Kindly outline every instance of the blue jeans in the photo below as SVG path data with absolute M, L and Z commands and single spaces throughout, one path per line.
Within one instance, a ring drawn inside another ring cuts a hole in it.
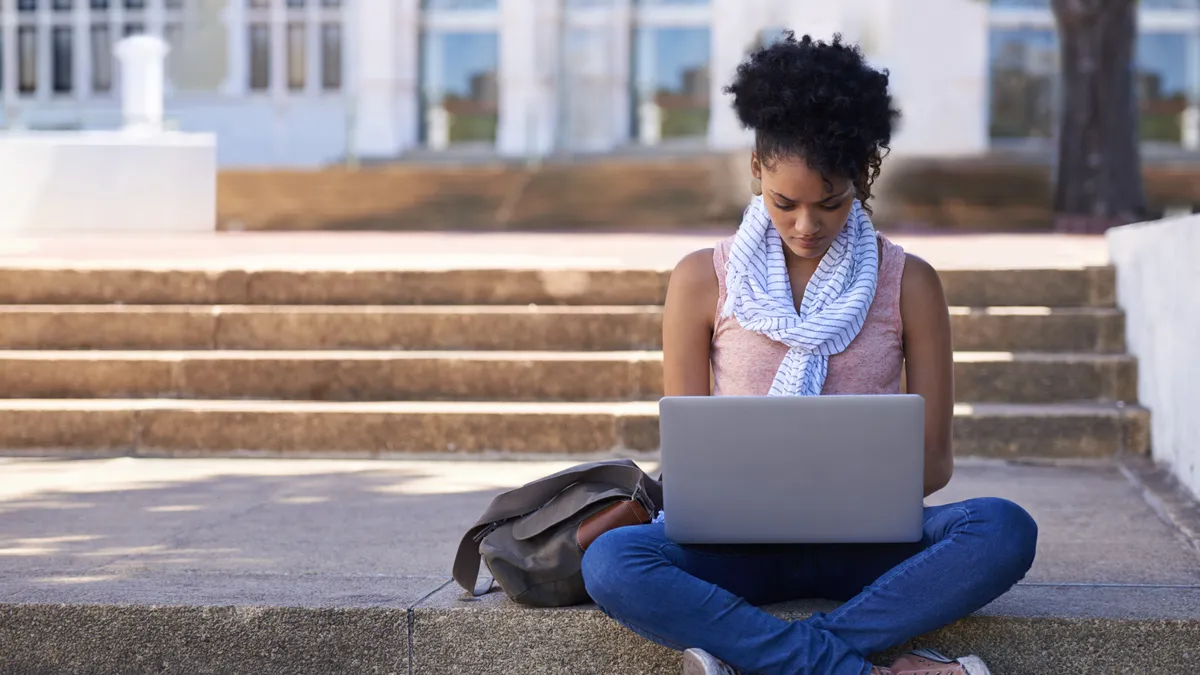
M 603 535 L 590 546 L 582 562 L 587 591 L 603 611 L 639 635 L 672 649 L 702 648 L 741 672 L 768 675 L 865 675 L 872 668 L 865 658 L 962 618 L 1003 594 L 1025 575 L 1034 560 L 1038 526 L 1022 508 L 1007 500 L 986 498 L 924 509 L 924 538 L 917 544 L 746 546 L 680 546 L 666 539 L 663 524 L 619 528 Z M 796 622 L 779 619 L 757 606 L 805 597 L 845 601 L 837 610 Z

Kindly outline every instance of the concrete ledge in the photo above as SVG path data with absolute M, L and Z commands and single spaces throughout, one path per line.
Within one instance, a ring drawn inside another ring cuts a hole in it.
M 15 398 L 97 398 L 264 399 L 342 401 L 656 401 L 662 396 L 662 353 L 657 351 L 324 351 L 80 351 L 0 350 L 0 370 L 6 374 L 3 396 Z M 969 402 L 1049 403 L 1065 401 L 1136 401 L 1136 361 L 1122 355 L 956 352 L 954 367 L 957 398 Z
M 1186 672 L 1200 657 L 1200 587 L 1020 586 L 972 617 L 915 640 L 910 646 L 931 646 L 950 653 L 978 653 L 995 672 L 1007 675 L 1044 675 L 1048 673 L 1151 673 Z M 413 618 L 413 673 L 436 675 L 515 674 L 528 672 L 634 674 L 679 672 L 679 655 L 636 637 L 591 607 L 544 611 L 521 608 L 494 594 L 479 601 L 464 601 L 458 586 L 448 586 L 415 608 Z M 820 602 L 800 602 L 770 607 L 770 611 L 790 620 L 801 620 L 815 611 L 827 611 L 837 605 Z M 903 648 L 878 658 L 884 663 Z
M 626 454 L 656 451 L 659 443 L 656 401 L 604 403 L 477 402 L 340 402 L 135 399 L 0 399 L 0 446 L 15 451 L 129 453 L 148 456 L 225 456 L 245 454 L 272 456 L 376 457 L 410 453 L 436 453 L 448 456 L 489 452 L 552 455 Z M 1104 404 L 1041 405 L 963 404 L 955 409 L 954 444 L 957 456 L 999 458 L 1104 458 L 1147 454 L 1149 412 L 1139 407 Z
M 562 350 L 609 351 L 661 349 L 662 308 L 658 306 L 297 306 L 25 305 L 0 307 L 0 349 L 189 349 L 286 350 L 339 349 L 476 350 Z M 957 350 L 1124 353 L 1124 314 L 1111 308 L 1052 309 L 1043 307 L 952 308 L 950 318 Z
M 633 674 L 678 672 L 678 655 L 648 644 L 588 607 L 538 611 L 516 607 L 499 594 L 468 602 L 446 577 L 460 535 L 498 492 L 559 470 L 568 462 L 438 462 L 143 459 L 69 460 L 0 458 L 0 656 L 0 672 L 19 675 L 290 674 Z M 1197 526 L 1170 514 L 1195 513 L 1195 503 L 1159 490 L 1161 475 L 1145 463 L 1039 466 L 960 461 L 953 482 L 929 501 L 944 503 L 982 496 L 1005 497 L 1025 506 L 1039 524 L 1038 554 L 1027 581 L 977 615 L 920 640 L 920 644 L 955 652 L 978 651 L 1003 675 L 1187 673 L 1200 656 L 1200 564 L 1194 538 Z M 770 609 L 794 619 L 831 605 L 797 603 Z
M 426 599 L 373 605 L 313 606 L 122 604 L 0 604 L 0 638 L 4 645 L 5 673 L 225 673 L 230 675 L 267 673 L 516 675 L 526 673 L 631 675 L 678 672 L 680 655 L 640 639 L 589 606 L 548 611 L 517 607 L 498 593 L 466 602 L 458 586 L 437 584 L 442 587 Z M 1028 586 L 1020 586 L 977 614 L 904 646 L 931 646 L 950 653 L 978 653 L 996 672 L 1011 675 L 1043 675 L 1048 672 L 1143 673 L 1187 672 L 1200 656 L 1200 587 L 1158 586 Z M 775 614 L 795 621 L 836 606 L 825 602 L 797 602 L 768 608 Z M 876 658 L 890 659 L 899 649 Z
M 0 304 L 83 304 L 106 303 L 145 304 L 361 305 L 661 305 L 665 296 L 670 270 L 656 269 L 476 269 L 432 270 L 271 270 L 159 269 L 152 266 L 138 269 L 104 269 L 0 268 Z M 1114 275 L 1110 268 L 1028 269 L 1019 271 L 987 269 L 945 270 L 940 272 L 949 304 L 959 306 L 1113 307 L 1114 303 Z

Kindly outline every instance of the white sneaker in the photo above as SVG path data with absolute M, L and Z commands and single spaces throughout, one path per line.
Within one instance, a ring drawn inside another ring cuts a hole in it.
M 737 671 L 701 649 L 690 649 L 684 652 L 683 663 L 683 675 L 738 675 Z

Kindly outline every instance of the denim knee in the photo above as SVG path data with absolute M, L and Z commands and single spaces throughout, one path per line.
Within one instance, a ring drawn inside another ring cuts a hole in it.
M 971 510 L 974 516 L 985 524 L 990 553 L 1006 581 L 1015 583 L 1024 577 L 1032 565 L 1036 554 L 1038 527 L 1035 521 L 1025 509 L 1011 501 L 999 498 L 985 498 L 971 501 Z
M 582 559 L 582 572 L 586 590 L 594 602 L 609 612 L 618 612 L 624 607 L 626 599 L 636 595 L 638 571 L 644 567 L 644 563 L 661 556 L 661 543 L 646 531 L 656 526 L 630 526 L 611 530 L 598 537 L 588 548 Z

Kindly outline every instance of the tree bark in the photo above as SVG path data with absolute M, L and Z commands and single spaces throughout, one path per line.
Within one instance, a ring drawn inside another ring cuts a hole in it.
M 1064 107 L 1060 128 L 1055 202 L 1056 228 L 1062 231 L 1099 233 L 1113 226 L 1143 220 L 1147 210 L 1141 169 L 1134 55 L 1137 25 L 1137 0 L 1052 0 L 1060 41 Z

